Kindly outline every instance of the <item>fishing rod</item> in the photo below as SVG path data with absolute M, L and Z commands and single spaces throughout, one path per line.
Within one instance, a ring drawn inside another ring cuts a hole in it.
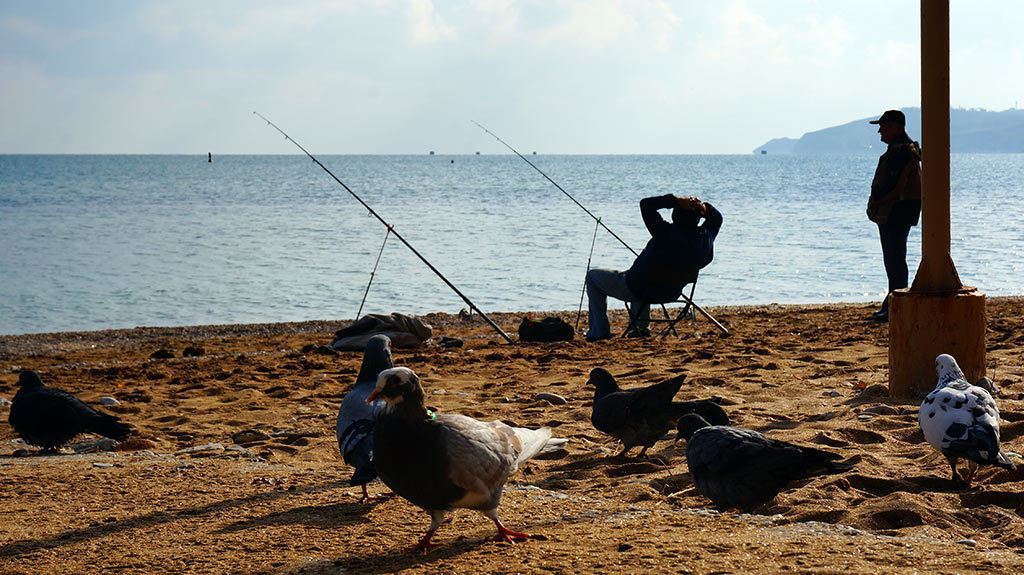
M 602 227 L 616 239 L 635 256 L 640 255 L 636 251 L 604 224 L 599 217 L 596 216 L 591 212 L 556 182 L 534 164 L 505 141 L 482 125 L 475 121 L 470 120 L 476 125 L 484 131 L 492 136 L 532 167 L 591 217 L 596 220 L 598 225 Z
M 514 342 L 502 329 L 474 304 L 453 284 L 422 255 L 396 230 L 354 192 L 315 157 L 302 146 L 267 118 L 255 111 L 253 113 L 266 122 L 307 155 L 316 164 L 326 172 L 376 218 L 389 229 L 391 233 L 407 247 L 460 297 L 470 308 L 474 310 L 510 344 Z
M 563 188 L 527 158 L 498 136 L 476 121 L 471 120 L 474 124 L 493 137 L 532 167 L 596 221 L 602 227 L 625 247 L 635 256 L 640 255 L 621 238 L 611 230 L 596 216 L 585 207 Z M 679 294 L 684 301 L 702 314 L 724 333 L 728 333 L 728 330 L 718 322 L 715 318 L 685 295 Z M 668 313 L 663 303 L 661 306 L 667 317 Z

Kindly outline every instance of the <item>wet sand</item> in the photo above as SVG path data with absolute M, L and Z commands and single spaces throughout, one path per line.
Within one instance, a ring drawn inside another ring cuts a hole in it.
M 460 338 L 463 348 L 394 349 L 395 363 L 413 368 L 421 377 L 432 409 L 534 427 L 547 425 L 571 444 L 559 458 L 533 460 L 510 479 L 499 513 L 507 526 L 538 536 L 516 545 L 493 542 L 494 525 L 474 511 L 458 510 L 434 537 L 441 546 L 422 556 L 405 553 L 427 529 L 429 516 L 400 498 L 363 505 L 338 452 L 333 428 L 340 399 L 354 382 L 362 354 L 317 351 L 344 322 L 162 328 L 0 337 L 0 397 L 13 398 L 19 369 L 38 369 L 47 384 L 67 389 L 95 407 L 101 396 L 113 396 L 122 403 L 104 408 L 137 428 L 138 436 L 114 452 L 11 457 L 20 446 L 11 427 L 0 424 L 0 573 L 581 573 L 777 573 L 1007 573 L 1024 571 L 1024 519 L 1014 512 L 1024 501 L 1024 471 L 984 470 L 971 490 L 951 484 L 947 462 L 924 443 L 915 418 L 919 402 L 892 400 L 872 386 L 887 381 L 887 326 L 866 321 L 871 306 L 853 305 L 726 307 L 709 310 L 733 332 L 723 339 L 706 320 L 684 323 L 678 338 L 508 345 L 480 319 L 434 314 L 421 318 L 434 326 L 434 335 Z M 589 425 L 592 390 L 584 385 L 592 367 L 608 368 L 625 388 L 688 374 L 678 399 L 720 397 L 736 424 L 782 439 L 835 451 L 856 464 L 854 471 L 797 482 L 754 514 L 720 513 L 691 487 L 682 444 L 660 441 L 644 460 L 615 457 L 621 446 Z M 988 373 L 999 385 L 1004 449 L 1024 454 L 1024 298 L 993 298 L 988 301 Z M 513 335 L 523 314 L 495 314 L 491 317 Z M 564 396 L 565 406 L 531 400 L 541 390 Z M 220 443 L 208 451 L 178 453 L 185 448 Z M 613 327 L 623 328 L 624 315 L 613 315 Z M 6 422 L 9 407 L 0 406 L 0 421 Z M 559 313 L 572 324 L 576 312 Z

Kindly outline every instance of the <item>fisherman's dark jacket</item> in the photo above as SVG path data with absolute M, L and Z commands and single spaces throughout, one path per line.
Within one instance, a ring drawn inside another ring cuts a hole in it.
M 711 262 L 714 256 L 713 245 L 723 221 L 722 214 L 712 206 L 708 205 L 703 225 L 693 227 L 667 222 L 657 210 L 675 207 L 677 200 L 673 194 L 642 199 L 640 203 L 641 214 L 652 238 L 627 272 L 627 284 L 631 292 L 641 300 L 651 303 L 660 303 L 677 300 L 685 285 L 696 280 L 697 272 Z
M 866 212 L 869 219 L 878 224 L 904 225 L 909 226 L 917 225 L 921 208 L 921 151 L 918 143 L 913 141 L 904 133 L 889 145 L 887 151 L 880 156 L 873 180 Z

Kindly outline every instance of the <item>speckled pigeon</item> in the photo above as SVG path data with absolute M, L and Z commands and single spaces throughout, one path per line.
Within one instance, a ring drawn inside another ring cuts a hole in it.
M 425 551 L 434 546 L 430 540 L 448 512 L 456 508 L 475 509 L 494 522 L 498 530 L 495 540 L 509 542 L 531 536 L 507 529 L 499 519 L 497 510 L 506 480 L 524 462 L 538 453 L 557 450 L 567 443 L 565 439 L 552 438 L 550 428 L 534 430 L 510 426 L 498 421 L 486 423 L 458 414 L 436 414 L 425 407 L 423 388 L 418 377 L 409 368 L 397 367 L 381 372 L 375 389 L 366 400 L 383 399 L 387 404 L 378 415 L 374 430 L 374 457 L 379 476 L 394 492 L 427 511 L 431 517 L 430 528 L 411 551 Z
M 991 465 L 1014 470 L 1015 465 L 1000 448 L 999 412 L 994 400 L 988 391 L 967 381 L 954 358 L 946 353 L 936 357 L 937 387 L 924 398 L 919 411 L 919 424 L 927 442 L 946 457 L 952 469 L 952 478 L 954 482 L 970 486 L 980 465 Z M 965 476 L 958 473 L 957 464 L 959 459 L 968 459 L 968 472 Z

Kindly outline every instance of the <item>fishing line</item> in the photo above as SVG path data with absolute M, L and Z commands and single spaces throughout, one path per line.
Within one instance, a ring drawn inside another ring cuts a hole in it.
M 596 216 L 585 207 L 563 188 L 527 158 L 498 136 L 476 121 L 472 120 L 470 121 L 493 137 L 532 167 L 546 179 L 581 208 L 602 227 L 625 247 L 635 256 L 640 255 L 621 238 L 600 221 L 602 220 Z M 718 328 L 724 333 L 728 333 L 728 330 L 718 322 L 715 318 L 685 295 L 680 294 L 680 296 L 686 303 L 694 308 L 707 318 Z M 661 306 L 667 318 L 669 314 L 663 303 Z
M 599 228 L 600 218 L 598 218 L 596 224 L 589 255 L 588 254 L 587 269 L 587 274 L 589 273 L 593 251 L 596 244 L 596 239 Z M 583 301 L 586 290 L 586 273 L 578 310 L 574 330 L 578 329 L 578 326 L 581 315 Z
M 388 238 L 392 230 L 392 226 L 388 226 L 384 239 L 372 270 L 370 273 L 369 281 L 360 305 L 356 315 L 357 321 L 361 316 L 361 310 L 362 310 L 366 300 L 385 247 Z
M 591 212 L 556 182 L 534 164 L 505 141 L 482 125 L 475 121 L 470 120 L 476 125 L 499 141 L 533 168 L 589 215 L 602 227 L 625 247 L 635 256 L 640 255 L 621 238 L 601 222 L 601 218 L 598 217 Z
M 456 293 L 470 308 L 474 310 L 509 343 L 515 343 L 501 328 L 473 303 L 469 299 L 406 240 L 401 235 L 392 225 L 387 222 L 332 172 L 295 140 L 264 116 L 254 111 L 253 113 L 266 122 L 307 155 L 316 164 L 329 175 L 383 224 L 411 251 Z

